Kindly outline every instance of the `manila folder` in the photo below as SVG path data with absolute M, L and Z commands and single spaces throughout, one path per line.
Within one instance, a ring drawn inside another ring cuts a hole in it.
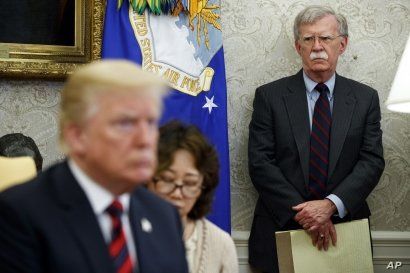
M 310 235 L 305 230 L 294 230 L 279 232 L 275 232 L 276 239 L 278 258 L 280 273 L 373 273 L 373 269 L 369 227 L 367 219 L 363 219 L 335 225 L 337 234 L 337 245 L 333 246 L 331 242 L 328 251 L 320 250 L 313 246 Z

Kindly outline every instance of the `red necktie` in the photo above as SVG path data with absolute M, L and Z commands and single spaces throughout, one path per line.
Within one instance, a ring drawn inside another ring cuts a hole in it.
M 315 88 L 320 94 L 314 108 L 314 112 L 312 120 L 312 127 L 310 143 L 309 179 L 309 189 L 312 199 L 323 199 L 326 194 L 326 184 L 328 179 L 329 151 L 330 142 L 331 116 L 330 106 L 327 93 L 329 88 L 323 83 L 319 83 Z
M 114 200 L 110 206 L 106 210 L 110 217 L 112 222 L 112 237 L 111 241 L 109 245 L 109 252 L 112 259 L 115 267 L 116 273 L 131 273 L 133 272 L 131 259 L 128 250 L 125 238 L 125 234 L 122 225 L 121 219 L 121 215 L 123 212 L 123 206 L 118 200 Z

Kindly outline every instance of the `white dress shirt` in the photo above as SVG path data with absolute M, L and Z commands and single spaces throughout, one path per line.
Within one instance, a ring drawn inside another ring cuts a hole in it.
M 303 76 L 306 88 L 306 92 L 308 105 L 309 118 L 310 124 L 310 129 L 312 129 L 312 122 L 314 111 L 315 104 L 320 95 L 318 91 L 314 89 L 318 83 L 315 82 L 308 77 L 303 70 Z M 338 216 L 343 219 L 347 213 L 345 206 L 341 199 L 335 194 L 329 194 L 326 198 L 330 200 L 334 203 L 336 207 L 338 212 Z M 333 101 L 334 103 L 333 95 L 336 77 L 334 73 L 329 80 L 324 83 L 329 89 L 328 98 L 329 99 L 331 114 L 333 110 Z
M 85 193 L 97 218 L 104 238 L 108 247 L 111 241 L 112 223 L 111 219 L 107 212 L 105 211 L 110 204 L 116 199 L 122 204 L 124 211 L 121 217 L 122 225 L 124 230 L 127 246 L 133 266 L 135 266 L 137 260 L 135 243 L 133 237 L 129 217 L 130 194 L 128 192 L 117 197 L 93 180 L 79 168 L 79 167 L 73 160 L 69 159 L 68 161 L 68 165 L 75 178 Z

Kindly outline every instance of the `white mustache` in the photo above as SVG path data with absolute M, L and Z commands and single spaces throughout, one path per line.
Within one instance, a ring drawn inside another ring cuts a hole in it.
M 328 55 L 325 51 L 322 51 L 318 52 L 311 52 L 310 56 L 310 60 L 321 59 L 328 60 Z

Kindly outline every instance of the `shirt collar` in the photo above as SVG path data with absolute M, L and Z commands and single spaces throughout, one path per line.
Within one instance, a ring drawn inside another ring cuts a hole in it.
M 314 81 L 308 77 L 304 70 L 303 71 L 303 77 L 307 92 L 311 93 L 314 89 L 318 83 Z M 333 95 L 335 83 L 335 74 L 336 76 L 335 72 L 330 79 L 324 83 L 328 88 L 330 93 L 330 97 L 334 96 Z
M 92 179 L 71 159 L 68 160 L 68 165 L 78 183 L 85 193 L 90 203 L 95 214 L 99 215 L 104 213 L 106 209 L 113 201 L 116 197 L 120 201 L 124 209 L 124 213 L 128 213 L 130 200 L 130 193 L 125 193 L 117 197 L 110 192 Z

